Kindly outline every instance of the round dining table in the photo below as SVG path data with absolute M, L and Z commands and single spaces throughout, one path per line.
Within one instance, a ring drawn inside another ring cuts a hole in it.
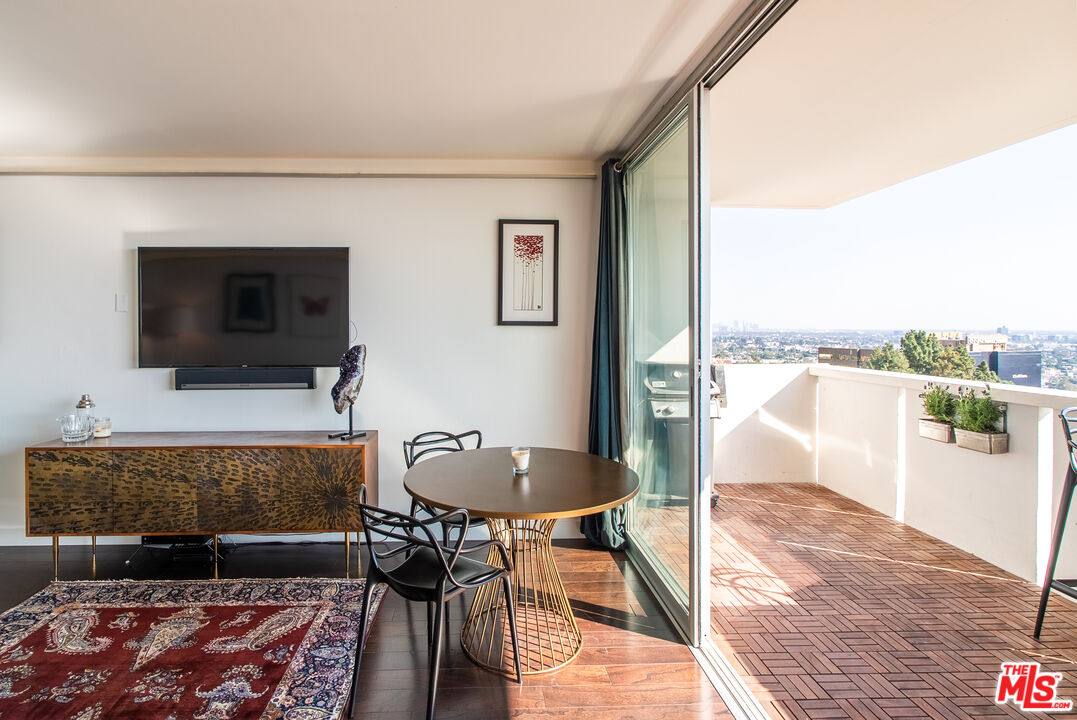
M 571 662 L 582 649 L 582 637 L 552 555 L 551 541 L 555 520 L 592 514 L 624 504 L 640 490 L 637 473 L 620 463 L 584 452 L 546 448 L 531 448 L 529 472 L 515 475 L 509 447 L 499 447 L 447 453 L 415 464 L 404 476 L 404 489 L 418 500 L 442 510 L 465 508 L 471 516 L 485 518 L 492 537 L 504 542 L 513 564 L 513 593 L 523 674 L 537 674 L 555 670 Z M 461 646 L 476 664 L 501 674 L 514 674 L 502 583 L 490 583 L 478 589 L 461 631 Z M 491 549 L 487 563 L 501 566 L 500 555 Z

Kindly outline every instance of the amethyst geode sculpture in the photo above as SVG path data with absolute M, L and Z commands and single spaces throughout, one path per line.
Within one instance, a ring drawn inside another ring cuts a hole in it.
M 359 394 L 363 381 L 365 369 L 366 347 L 361 344 L 352 347 L 345 352 L 341 358 L 339 366 L 341 376 L 331 390 L 331 394 L 337 414 L 341 414 L 353 405 Z

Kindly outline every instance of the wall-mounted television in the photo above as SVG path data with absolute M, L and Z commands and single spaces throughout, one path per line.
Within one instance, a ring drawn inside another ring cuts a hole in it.
M 172 368 L 220 367 L 315 367 L 336 366 L 349 343 L 349 256 L 347 247 L 139 247 L 138 253 L 139 367 Z

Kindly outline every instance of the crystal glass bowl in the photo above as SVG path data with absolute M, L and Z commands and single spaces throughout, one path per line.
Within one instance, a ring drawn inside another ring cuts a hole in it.
M 93 429 L 93 418 L 86 415 L 68 414 L 57 419 L 60 426 L 61 438 L 64 442 L 78 442 L 86 440 L 91 436 Z

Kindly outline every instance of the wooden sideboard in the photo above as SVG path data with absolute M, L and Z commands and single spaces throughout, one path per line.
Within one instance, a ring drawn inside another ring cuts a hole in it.
M 138 535 L 343 532 L 347 535 L 362 530 L 358 505 L 360 487 L 366 484 L 368 501 L 377 502 L 377 431 L 368 431 L 365 437 L 348 441 L 328 440 L 326 432 L 174 432 L 116 433 L 110 437 L 71 444 L 55 440 L 26 448 L 26 500 L 27 536 L 53 536 L 55 549 L 58 536 Z

